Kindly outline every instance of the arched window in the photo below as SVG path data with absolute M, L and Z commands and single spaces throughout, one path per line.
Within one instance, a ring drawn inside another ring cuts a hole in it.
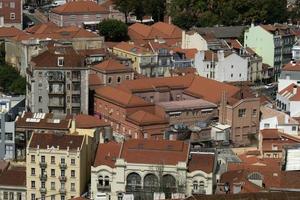
M 176 182 L 175 178 L 171 175 L 164 175 L 162 179 L 164 189 L 165 188 L 175 188 L 176 186 Z
M 103 176 L 101 174 L 98 178 L 98 182 L 100 186 L 101 185 L 102 186 L 104 182 Z
M 256 172 L 252 172 L 254 173 L 249 174 L 248 179 L 251 180 L 263 180 L 263 178 L 261 174 Z
M 135 191 L 136 189 L 141 187 L 141 178 L 139 174 L 135 173 L 130 173 L 127 177 L 126 182 L 127 180 L 126 190 L 129 191 Z
M 202 191 L 204 190 L 204 181 L 200 181 L 199 184 L 199 190 Z
M 105 186 L 109 186 L 109 177 L 107 176 L 105 176 L 104 180 L 104 184 Z
M 193 181 L 193 190 L 197 191 L 198 189 L 198 182 L 197 181 Z
M 144 178 L 144 186 L 146 189 L 153 188 L 154 188 L 158 186 L 158 179 L 156 175 L 152 174 L 147 174 Z

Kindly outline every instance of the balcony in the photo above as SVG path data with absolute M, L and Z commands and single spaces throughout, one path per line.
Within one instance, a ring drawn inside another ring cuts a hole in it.
M 45 162 L 40 162 L 40 166 L 43 170 L 44 169 L 47 167 L 47 163 Z
M 41 181 L 45 182 L 46 180 L 47 182 L 47 175 L 45 174 L 43 175 L 41 175 L 39 176 Z
M 103 185 L 98 183 L 97 186 L 98 191 L 106 192 L 110 192 L 111 190 L 111 186 L 109 185 Z
M 66 176 L 60 176 L 59 179 L 61 182 L 66 182 L 67 178 Z
M 59 165 L 61 169 L 66 169 L 67 168 L 67 164 L 65 163 L 60 163 Z
M 45 194 L 47 193 L 47 189 L 45 188 L 40 188 L 40 193 Z
M 58 91 L 53 90 L 49 90 L 49 95 L 64 95 L 65 94 L 64 90 L 56 90 Z
M 50 102 L 48 106 L 51 107 L 63 107 L 66 106 L 62 103 L 60 103 Z
M 59 188 L 59 192 L 61 195 L 65 195 L 66 193 L 66 189 L 65 188 L 61 188 L 60 190 Z
M 142 190 L 142 186 L 140 185 L 126 185 L 126 192 L 134 192 L 141 191 Z

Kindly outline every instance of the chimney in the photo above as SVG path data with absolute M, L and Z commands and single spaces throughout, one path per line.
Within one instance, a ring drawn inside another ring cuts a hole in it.
M 294 95 L 297 94 L 297 88 L 298 88 L 295 84 L 293 87 L 293 92 L 292 92 Z

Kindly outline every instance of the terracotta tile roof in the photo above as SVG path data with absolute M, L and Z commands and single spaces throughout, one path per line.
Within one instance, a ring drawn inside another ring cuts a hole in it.
M 92 70 L 93 69 L 97 71 L 108 72 L 121 72 L 125 71 L 127 72 L 131 72 L 133 71 L 132 68 L 130 68 L 126 66 L 118 61 L 114 59 L 108 59 L 96 65 L 92 66 Z
M 120 158 L 123 158 L 126 162 L 130 163 L 151 164 L 175 165 L 179 162 L 187 162 L 188 158 L 189 150 L 189 145 L 181 141 L 158 140 L 140 139 L 133 139 L 124 141 L 120 154 Z
M 217 54 L 212 51 L 205 51 L 204 60 L 207 61 L 213 61 L 211 60 L 215 61 L 218 61 L 218 57 Z
M 184 56 L 188 59 L 195 59 L 195 56 L 198 51 L 198 50 L 194 48 L 190 49 L 184 49 L 177 47 L 172 49 L 174 50 L 172 51 L 179 52 L 180 52 L 186 55 Z
M 291 101 L 300 101 L 300 87 L 293 83 L 291 84 L 285 88 L 280 91 L 279 90 L 279 94 L 283 96 Z M 295 88 L 295 92 L 294 90 Z
M 110 142 L 108 143 L 99 144 L 98 147 L 96 154 L 95 159 L 93 166 L 96 167 L 101 165 L 105 165 L 110 167 L 114 169 L 116 160 L 119 156 L 122 144 L 114 142 Z
M 8 169 L 0 174 L 0 186 L 5 186 L 12 187 L 10 186 L 17 187 L 21 187 L 26 188 L 26 168 L 24 167 L 13 167 L 9 169 Z
M 37 148 L 38 145 L 40 149 L 47 149 L 47 147 L 51 148 L 53 146 L 55 148 L 59 146 L 59 150 L 60 149 L 66 150 L 68 148 L 71 150 L 76 150 L 79 148 L 80 150 L 84 141 L 84 136 L 77 135 L 63 134 L 63 135 L 52 133 L 33 133 L 29 143 L 29 148 Z
M 76 128 L 83 128 L 81 129 L 90 128 L 97 128 L 106 126 L 110 126 L 108 125 L 110 124 L 94 116 L 86 115 L 84 114 L 80 114 L 75 116 L 76 126 Z
M 128 116 L 127 115 L 127 120 L 135 124 L 140 126 L 144 125 L 161 124 L 168 124 L 168 121 L 160 116 L 153 114 L 143 110 L 139 110 L 133 113 Z
M 297 63 L 289 63 L 285 65 L 284 66 L 282 70 L 283 71 L 300 71 L 300 61 L 295 62 Z
M 197 74 L 197 72 L 196 68 L 192 67 L 177 67 L 175 68 L 169 70 L 169 71 L 172 77 L 173 76 L 183 76 L 189 74 L 195 74 L 193 75 Z
M 55 130 L 62 130 L 66 131 L 69 130 L 71 123 L 71 116 L 65 115 L 58 115 L 51 113 L 45 113 L 45 115 L 43 119 L 35 120 L 35 121 L 30 119 L 37 118 L 38 113 L 35 113 L 27 112 L 16 118 L 16 128 L 19 129 L 24 129 L 22 128 L 29 129 L 36 129 Z
M 100 86 L 104 84 L 100 77 L 96 74 L 89 74 L 89 86 Z
M 172 24 L 170 24 L 162 22 L 158 22 L 154 24 L 151 27 L 156 29 L 160 31 L 169 36 L 175 37 L 177 38 L 181 38 L 182 36 L 182 30 L 178 27 Z
M 81 197 L 76 197 L 74 198 L 70 199 L 72 200 L 89 200 L 87 198 Z
M 262 115 L 261 114 L 261 119 L 266 119 L 275 117 L 277 118 L 278 124 L 299 124 L 299 122 L 291 117 L 287 114 L 283 112 L 277 110 L 269 107 L 267 106 L 261 106 L 260 110 Z
M 191 158 L 188 163 L 188 171 L 191 172 L 198 170 L 204 171 L 205 173 L 210 174 L 208 173 L 213 173 L 215 165 L 215 156 L 214 154 L 202 153 L 195 153 L 191 152 Z
M 48 23 L 37 24 L 29 28 L 25 29 L 26 32 L 32 34 L 39 34 L 52 33 L 60 29 L 61 28 L 52 22 L 46 22 Z
M 133 44 L 131 44 L 127 42 L 120 42 L 120 43 L 114 46 L 113 48 L 115 49 L 119 49 L 129 52 L 136 54 L 153 53 L 150 50 L 144 47 Z
M 58 60 L 59 56 L 64 58 L 63 64 L 64 65 L 59 67 L 60 68 L 84 68 L 89 69 L 85 66 L 84 61 L 84 56 L 81 55 L 75 50 L 71 47 L 48 47 L 48 50 L 47 50 L 40 54 L 32 58 L 31 61 L 33 63 L 32 67 L 35 68 L 58 68 L 58 64 Z
M 289 35 L 294 33 L 288 30 L 290 30 L 288 26 L 289 25 L 280 24 L 274 25 L 268 24 L 266 25 L 260 25 L 260 27 L 261 27 L 265 30 L 271 33 L 272 34 L 274 34 L 275 31 L 278 31 L 280 35 Z
M 118 89 L 114 87 L 108 86 L 104 86 L 97 89 L 96 90 L 96 96 L 99 97 L 103 98 L 110 101 L 118 104 L 124 107 L 130 107 L 143 106 L 152 105 L 141 98 L 136 96 L 129 92 L 127 92 L 123 90 Z
M 239 49 L 243 48 L 243 47 L 240 42 L 236 39 L 230 39 L 228 41 L 227 39 L 227 43 L 231 46 L 230 47 L 234 49 Z
M 90 14 L 88 15 L 95 14 L 108 14 L 109 12 L 106 8 L 102 6 L 97 4 L 96 2 L 90 1 L 72 1 L 57 7 L 51 10 L 51 12 L 63 15 L 73 14 L 71 15 L 82 14 Z
M 21 34 L 25 34 L 24 32 L 14 27 L 0 27 L 0 38 L 3 38 L 14 37 L 20 34 L 23 35 Z

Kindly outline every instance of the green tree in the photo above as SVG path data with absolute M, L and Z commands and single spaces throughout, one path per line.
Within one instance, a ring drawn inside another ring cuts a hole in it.
M 126 25 L 128 23 L 127 19 L 129 15 L 130 12 L 133 12 L 134 8 L 134 3 L 137 1 L 133 0 L 113 0 L 114 3 L 116 7 L 116 9 L 123 13 L 124 13 L 125 17 L 125 21 Z
M 24 94 L 25 94 L 26 90 L 26 82 L 25 78 L 21 77 L 16 69 L 9 65 L 5 64 L 1 65 L 0 66 L 0 84 L 1 88 L 5 93 Z
M 127 34 L 128 28 L 126 24 L 118 20 L 112 19 L 108 19 L 104 20 L 100 23 L 99 23 L 98 27 L 100 35 L 104 36 L 106 41 L 112 41 L 116 42 L 123 41 L 128 39 L 128 35 Z

